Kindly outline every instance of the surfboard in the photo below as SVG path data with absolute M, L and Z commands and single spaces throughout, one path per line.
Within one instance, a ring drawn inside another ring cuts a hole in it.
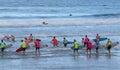
M 68 41 L 67 44 L 73 44 L 75 42 Z
M 12 44 L 7 44 L 5 47 L 5 49 L 12 47 Z
M 112 46 L 111 48 L 115 47 L 120 43 L 118 42 L 114 42 L 113 41 Z M 103 48 L 107 48 L 107 46 L 106 45 L 102 45 L 99 47 Z
M 12 47 L 12 44 L 7 44 L 5 47 L 5 49 Z M 1 49 L 1 48 L 0 47 L 0 49 Z
M 84 48 L 84 45 L 79 45 L 78 47 L 78 51 L 79 50 Z M 71 49 L 74 50 L 74 46 L 72 46 Z
M 22 47 L 19 47 L 16 51 L 16 52 L 20 52 L 23 51 Z
M 103 41 L 108 39 L 107 38 L 100 38 L 99 41 Z M 98 39 L 93 39 L 93 41 L 96 41 Z

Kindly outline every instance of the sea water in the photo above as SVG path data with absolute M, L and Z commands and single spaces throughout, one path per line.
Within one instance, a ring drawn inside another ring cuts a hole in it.
M 62 43 L 58 46 L 60 47 L 53 48 L 51 41 L 54 35 L 61 43 L 64 37 L 66 37 L 68 41 L 73 41 L 75 38 L 79 43 L 80 44 L 81 43 L 81 39 L 86 36 L 87 34 L 90 39 L 90 40 L 94 39 L 97 33 L 99 33 L 101 37 L 105 37 L 110 38 L 113 42 L 120 41 L 119 37 L 120 33 L 119 31 L 120 29 L 120 24 L 119 18 L 120 20 L 120 13 L 119 15 L 120 9 L 120 1 L 118 0 L 0 0 L 0 39 L 1 39 L 6 35 L 14 35 L 16 38 L 16 42 L 6 41 L 4 43 L 8 44 L 12 43 L 14 45 L 10 48 L 6 49 L 4 55 L 0 54 L 0 69 L 5 70 L 34 70 L 32 69 L 39 70 L 70 70 L 81 70 L 79 69 L 86 70 L 95 70 L 93 69 L 100 70 L 120 70 L 119 63 L 120 65 L 119 60 L 120 52 L 119 45 L 111 49 L 111 55 L 108 55 L 106 49 L 102 49 L 99 51 L 99 55 L 95 55 L 95 50 L 96 49 L 92 50 L 92 55 L 86 54 L 86 50 L 79 50 L 79 54 L 78 56 L 74 56 L 73 54 L 73 50 L 70 49 L 70 46 L 73 46 L 73 44 L 69 45 L 68 46 L 67 48 L 63 47 Z M 32 47 L 30 50 L 26 50 L 26 55 L 23 55 L 21 51 L 21 53 L 16 53 L 15 50 L 20 47 L 21 43 L 19 42 L 25 38 L 23 37 L 28 37 L 31 32 L 35 38 L 37 38 L 41 39 L 42 44 L 46 44 L 49 46 L 46 48 L 41 49 L 41 54 L 36 56 L 34 52 L 36 48 Z M 48 25 L 43 25 L 42 22 L 44 21 L 48 23 Z M 103 41 L 102 44 L 106 44 L 107 41 Z

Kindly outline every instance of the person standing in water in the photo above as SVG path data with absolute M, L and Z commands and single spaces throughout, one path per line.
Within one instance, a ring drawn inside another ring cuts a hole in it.
M 29 37 L 30 42 L 33 41 L 33 35 L 31 33 Z
M 22 40 L 21 41 L 21 46 L 23 50 L 23 54 L 25 54 L 25 51 L 27 47 L 25 42 Z
M 99 39 L 97 39 L 95 43 L 96 45 L 96 54 L 98 54 L 98 50 L 100 46 L 100 44 Z
M 1 52 L 3 53 L 5 48 L 5 44 L 6 45 L 3 41 L 2 39 L 0 44 L 1 48 Z
M 98 39 L 99 41 L 100 38 L 99 34 L 96 34 L 96 41 Z
M 91 55 L 91 52 L 92 44 L 90 40 L 88 38 L 87 47 L 87 55 L 89 51 Z
M 82 44 L 83 46 L 85 42 L 84 38 L 83 37 L 81 42 Z
M 54 36 L 52 40 L 53 46 L 56 47 L 57 46 L 58 48 L 58 41 L 55 36 Z
M 67 41 L 65 37 L 63 40 L 64 47 L 67 47 Z
M 86 47 L 89 39 L 87 35 L 85 37 L 84 47 Z
M 111 54 L 111 50 L 110 52 L 112 45 L 112 43 L 109 38 L 106 45 L 107 46 L 108 54 Z
M 14 43 L 15 41 L 15 36 L 11 35 L 11 39 Z
M 79 46 L 77 41 L 75 39 L 74 42 L 74 55 L 78 55 L 78 50 Z
M 36 39 L 35 44 L 36 49 L 35 52 L 37 56 L 37 51 L 40 55 L 40 44 L 41 40 Z
M 25 42 L 28 49 L 29 45 L 29 40 L 25 37 L 24 43 Z

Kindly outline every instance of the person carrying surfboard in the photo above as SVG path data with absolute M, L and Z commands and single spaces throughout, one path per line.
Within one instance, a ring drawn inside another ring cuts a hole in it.
M 33 35 L 31 33 L 29 37 L 30 42 L 33 41 Z
M 98 50 L 100 46 L 100 43 L 98 38 L 95 43 L 96 47 L 96 54 L 98 54 Z
M 78 50 L 79 46 L 77 41 L 75 39 L 74 42 L 74 55 L 78 55 Z
M 84 38 L 83 37 L 81 42 L 82 44 L 83 46 L 85 42 Z
M 21 41 L 21 46 L 23 50 L 23 54 L 25 54 L 25 51 L 27 47 L 25 42 L 22 40 Z
M 99 41 L 100 38 L 99 34 L 96 34 L 96 41 L 98 39 Z
M 89 39 L 87 35 L 85 37 L 84 47 L 86 47 Z
M 29 44 L 29 40 L 25 37 L 24 43 L 25 41 L 27 48 L 29 47 L 30 49 Z
M 91 55 L 91 52 L 92 44 L 90 40 L 88 38 L 87 47 L 87 55 L 89 51 Z
M 11 35 L 11 37 L 10 37 L 13 43 L 14 41 L 15 43 L 15 36 Z
M 67 41 L 65 37 L 64 36 L 63 41 L 64 47 L 67 47 Z
M 107 47 L 108 52 L 110 55 L 111 51 L 110 50 L 112 46 L 112 43 L 110 39 L 109 38 L 106 45 Z
M 36 39 L 35 44 L 36 49 L 35 52 L 37 56 L 37 51 L 40 55 L 40 44 L 41 40 Z
M 4 43 L 2 39 L 0 44 L 1 48 L 1 52 L 3 53 L 5 48 L 5 44 L 6 46 L 5 41 Z
M 56 47 L 57 46 L 58 48 L 58 41 L 55 36 L 54 36 L 52 40 L 53 46 Z

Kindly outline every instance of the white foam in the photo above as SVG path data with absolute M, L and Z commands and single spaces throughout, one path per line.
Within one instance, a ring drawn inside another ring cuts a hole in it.
M 112 18 L 104 19 L 100 19 L 88 18 L 90 19 L 84 18 L 81 18 L 77 19 L 8 19 L 0 20 L 0 26 L 55 26 L 70 25 L 103 25 L 116 24 L 120 24 L 120 18 Z M 42 23 L 45 22 L 49 24 L 45 25 Z

